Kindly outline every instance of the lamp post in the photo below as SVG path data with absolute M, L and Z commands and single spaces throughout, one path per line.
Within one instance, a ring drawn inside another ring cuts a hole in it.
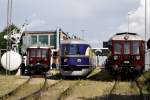
M 147 46 L 146 45 L 147 37 L 146 39 L 147 33 L 147 0 L 145 0 L 145 51 Z
M 149 68 L 149 62 L 150 64 L 149 60 L 147 63 L 146 57 L 147 59 L 146 55 L 147 56 L 146 52 L 147 46 L 147 37 L 146 39 L 147 35 L 147 0 L 145 0 L 145 69 L 146 71 L 148 66 Z M 149 58 L 149 57 L 148 56 L 148 58 Z
M 8 37 L 7 44 L 7 51 L 11 50 L 10 49 L 10 44 L 11 44 L 9 39 L 10 37 L 9 36 L 9 32 L 11 32 L 12 16 L 12 0 L 7 0 L 7 33 Z M 6 56 L 6 66 L 7 68 L 8 66 L 10 70 L 10 55 L 8 53 Z M 6 76 L 7 76 L 8 72 L 6 67 Z M 8 61 L 7 62 L 7 60 L 8 60 Z
M 128 32 L 126 33 L 129 33 L 129 25 L 130 23 L 129 20 L 130 22 L 129 17 L 131 14 L 129 11 L 128 16 Z
M 133 11 L 128 12 L 128 32 L 131 31 L 130 28 L 130 15 L 134 14 L 135 12 L 135 10 L 131 10 Z

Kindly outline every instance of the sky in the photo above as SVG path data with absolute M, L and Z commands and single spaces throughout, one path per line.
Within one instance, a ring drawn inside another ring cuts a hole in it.
M 26 30 L 35 30 L 33 31 L 42 30 L 54 30 L 59 27 L 60 28 L 65 32 L 69 32 L 71 35 L 73 34 L 81 37 L 90 42 L 93 47 L 102 47 L 102 45 L 103 41 L 107 41 L 111 36 L 117 32 L 124 32 L 126 31 L 135 32 L 139 33 L 144 39 L 145 19 L 145 12 L 144 14 L 145 9 L 145 5 L 144 0 L 11 0 L 13 1 L 12 18 L 12 22 L 19 27 L 21 25 L 26 21 L 24 20 L 28 20 L 29 25 Z M 6 8 L 7 0 L 0 0 L 0 31 L 2 31 L 6 26 Z M 147 11 L 147 32 L 150 32 L 149 25 L 150 27 L 150 22 L 148 18 L 150 18 L 150 0 L 147 0 Z M 148 34 L 147 34 L 147 39 L 150 35 Z M 129 25 L 129 30 L 128 28 Z

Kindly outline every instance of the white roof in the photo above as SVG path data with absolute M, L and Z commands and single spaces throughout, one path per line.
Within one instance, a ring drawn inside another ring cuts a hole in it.
M 142 37 L 135 33 L 130 33 L 124 32 L 126 33 L 118 33 L 114 35 L 114 36 L 109 39 L 111 40 L 144 40 Z
M 61 44 L 89 44 L 87 41 L 75 39 L 70 39 L 68 40 L 63 40 L 62 39 Z

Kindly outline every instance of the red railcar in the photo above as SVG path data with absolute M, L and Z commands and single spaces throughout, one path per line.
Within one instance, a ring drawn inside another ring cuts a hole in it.
M 145 47 L 145 43 L 144 41 L 138 34 L 134 33 L 128 33 L 124 32 L 126 33 L 118 33 L 114 35 L 114 36 L 109 39 L 108 43 L 108 47 L 110 51 L 109 55 L 108 56 L 108 60 L 107 58 L 105 67 L 110 70 L 110 72 L 114 75 L 129 75 L 134 73 L 134 74 L 138 72 L 139 73 L 140 71 L 141 73 L 144 68 L 144 62 L 145 54 L 144 56 Z
M 50 60 L 51 56 L 51 48 L 47 46 L 39 46 L 35 45 L 33 46 L 29 46 L 31 47 L 27 48 L 27 61 L 26 59 L 27 63 L 26 65 L 23 69 L 24 73 L 27 74 L 31 75 L 36 74 L 36 75 L 39 74 L 45 74 L 50 68 L 50 64 L 51 58 Z

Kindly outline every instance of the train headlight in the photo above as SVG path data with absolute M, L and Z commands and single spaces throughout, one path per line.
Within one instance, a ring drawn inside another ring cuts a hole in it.
M 68 60 L 69 59 L 64 59 L 64 62 L 67 62 Z
M 46 61 L 47 61 L 47 58 L 43 59 Z
M 113 67 L 116 71 L 118 69 L 118 65 L 114 65 Z
M 140 56 L 136 56 L 136 60 L 140 60 Z
M 118 56 L 114 56 L 114 60 L 117 60 L 118 58 Z
M 34 59 L 30 58 L 30 62 L 31 61 Z
M 77 62 L 81 62 L 81 59 L 77 59 Z

